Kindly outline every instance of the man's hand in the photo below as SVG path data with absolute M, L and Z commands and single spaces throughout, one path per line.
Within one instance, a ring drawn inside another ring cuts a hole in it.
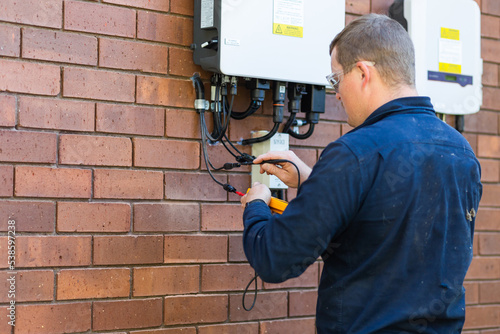
M 283 163 L 272 164 L 266 163 L 262 164 L 260 170 L 260 174 L 266 173 L 269 175 L 275 175 L 288 186 L 294 188 L 298 187 L 298 178 L 297 169 L 290 163 L 285 162 Z M 259 156 L 252 162 L 257 165 L 263 161 L 278 159 L 285 159 L 291 161 L 296 164 L 300 172 L 300 181 L 303 182 L 308 178 L 312 169 L 296 156 L 294 152 L 290 151 L 277 151 L 265 153 Z
M 253 186 L 245 196 L 241 197 L 241 203 L 243 207 L 245 207 L 247 202 L 248 203 L 256 199 L 261 199 L 267 204 L 269 204 L 271 197 L 271 193 L 269 189 L 266 185 L 261 184 L 258 182 L 254 182 Z

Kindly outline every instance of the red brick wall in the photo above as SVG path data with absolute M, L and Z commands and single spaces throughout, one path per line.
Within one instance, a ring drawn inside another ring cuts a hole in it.
M 241 243 L 241 211 L 237 196 L 226 193 L 210 180 L 201 161 L 198 122 L 193 106 L 194 92 L 189 77 L 198 70 L 206 80 L 210 75 L 193 64 L 189 46 L 192 39 L 193 0 L 2 0 L 0 7 L 0 255 L 0 333 L 12 333 L 7 321 L 8 292 L 7 274 L 8 220 L 16 220 L 16 333 L 56 333 L 99 332 L 146 334 L 275 333 L 314 333 L 315 300 L 321 265 L 315 262 L 301 277 L 279 285 L 259 283 L 260 291 L 254 311 L 246 312 L 241 307 L 242 291 L 254 273 L 245 260 Z M 500 63 L 500 6 L 496 0 L 482 0 L 483 23 L 484 105 L 481 113 L 466 117 L 465 134 L 480 158 L 483 167 L 484 195 L 478 215 L 473 264 L 467 278 L 467 311 L 466 332 L 500 334 L 500 87 L 498 67 Z M 349 130 L 342 111 L 331 94 L 327 99 L 328 110 L 311 139 L 291 142 L 298 155 L 313 165 L 322 148 Z M 243 122 L 232 121 L 229 137 L 234 140 L 249 136 L 249 131 L 271 128 L 271 103 L 268 98 L 261 112 Z M 392 0 L 347 0 L 347 20 L 369 12 L 386 12 Z M 249 168 L 221 174 L 216 177 L 244 191 L 250 183 Z M 220 147 L 210 147 L 213 164 L 231 161 L 231 157 Z M 242 88 L 236 105 L 240 110 L 247 105 L 246 92 Z

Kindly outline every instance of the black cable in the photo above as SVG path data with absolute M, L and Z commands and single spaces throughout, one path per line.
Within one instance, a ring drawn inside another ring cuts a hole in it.
M 278 122 L 274 123 L 273 129 L 265 135 L 261 137 L 255 138 L 246 139 L 242 141 L 242 145 L 250 145 L 256 143 L 262 142 L 268 140 L 277 133 L 280 123 L 276 123 Z
M 286 122 L 282 131 L 282 133 L 288 133 L 288 132 L 293 124 L 296 118 L 296 113 L 292 113 L 289 118 L 287 122 Z
M 234 111 L 231 116 L 233 118 L 237 120 L 241 120 L 253 114 L 260 108 L 261 104 L 261 102 L 253 100 L 252 101 L 246 111 L 242 112 L 238 112 Z
M 301 140 L 309 138 L 313 133 L 314 132 L 315 124 L 313 123 L 309 123 L 309 128 L 307 132 L 303 134 L 297 133 L 290 129 L 289 129 L 287 133 L 293 137 L 297 139 L 301 139 Z

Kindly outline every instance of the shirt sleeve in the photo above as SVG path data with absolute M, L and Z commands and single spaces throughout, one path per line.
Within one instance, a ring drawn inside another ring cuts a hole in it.
M 282 215 L 272 215 L 270 210 L 265 203 L 257 202 L 249 204 L 243 213 L 244 229 L 243 240 L 244 250 L 249 262 L 263 280 L 270 283 L 278 283 L 300 275 L 322 254 L 330 247 L 333 239 L 347 227 L 349 221 L 354 217 L 362 202 L 364 177 L 357 157 L 343 143 L 333 142 L 325 149 L 309 177 L 300 187 L 296 198 L 291 201 Z

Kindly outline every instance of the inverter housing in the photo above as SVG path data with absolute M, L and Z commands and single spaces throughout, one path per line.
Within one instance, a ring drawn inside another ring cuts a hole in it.
M 331 72 L 330 66 L 329 43 L 345 26 L 345 0 L 195 0 L 194 15 L 194 62 L 207 71 L 233 76 L 320 85 L 327 85 L 325 76 Z

